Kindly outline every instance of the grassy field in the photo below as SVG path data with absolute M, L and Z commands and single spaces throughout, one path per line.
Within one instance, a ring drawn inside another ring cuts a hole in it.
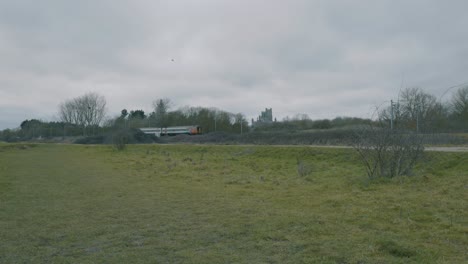
M 468 153 L 428 153 L 424 162 L 418 165 L 415 176 L 370 182 L 366 180 L 365 172 L 352 149 L 333 149 L 298 147 L 243 146 L 151 145 L 130 146 L 125 151 L 117 152 L 110 146 L 92 146 L 37 144 L 0 144 L 0 263 L 464 263 L 468 262 Z

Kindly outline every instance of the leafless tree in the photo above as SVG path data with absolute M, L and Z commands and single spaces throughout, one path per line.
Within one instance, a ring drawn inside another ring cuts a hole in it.
M 420 131 L 421 128 L 425 129 L 429 128 L 432 120 L 437 116 L 439 107 L 436 97 L 423 91 L 421 88 L 407 88 L 401 92 L 401 100 L 397 107 L 396 111 L 402 120 L 400 120 L 408 126 L 416 129 L 414 130 Z
M 74 100 L 69 100 L 64 102 L 59 105 L 59 117 L 61 121 L 67 123 L 76 124 L 78 123 L 77 108 L 74 102 Z
M 458 89 L 455 93 L 452 98 L 451 104 L 453 113 L 458 117 L 460 117 L 468 122 L 468 86 L 465 86 L 465 87 Z
M 90 126 L 96 126 L 100 125 L 104 118 L 106 113 L 106 101 L 104 97 L 96 93 L 88 93 L 81 96 L 64 102 L 59 105 L 59 115 L 60 119 L 64 122 L 78 125 L 83 127 L 83 133 L 86 134 L 86 128 Z

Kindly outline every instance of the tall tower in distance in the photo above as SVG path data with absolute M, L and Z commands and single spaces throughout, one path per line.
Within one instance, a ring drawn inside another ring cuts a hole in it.
M 252 126 L 264 124 L 268 124 L 273 122 L 273 119 L 272 108 L 265 108 L 265 111 L 262 111 L 260 115 L 258 116 L 256 122 L 253 118 L 252 121 Z

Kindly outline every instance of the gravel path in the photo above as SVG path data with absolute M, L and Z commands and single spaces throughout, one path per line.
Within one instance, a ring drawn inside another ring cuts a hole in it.
M 468 152 L 468 147 L 464 147 L 460 146 L 461 147 L 426 147 L 425 150 L 427 151 L 431 151 L 448 152 Z
M 468 152 L 468 146 L 455 146 L 451 147 L 425 147 L 425 151 L 445 152 Z M 316 147 L 335 148 L 352 148 L 351 146 L 347 146 L 327 145 L 309 145 L 312 147 Z M 291 146 L 289 145 L 283 145 L 286 146 Z M 300 146 L 302 145 L 298 145 L 296 146 Z

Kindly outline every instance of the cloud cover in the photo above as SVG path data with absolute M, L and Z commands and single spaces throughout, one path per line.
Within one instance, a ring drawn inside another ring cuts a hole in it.
M 370 117 L 376 106 L 397 96 L 403 79 L 404 86 L 418 86 L 438 97 L 451 85 L 467 82 L 468 56 L 468 18 L 465 14 L 468 5 L 466 1 L 438 1 L 424 0 L 402 1 L 328 1 L 233 0 L 123 1 L 115 0 L 53 1 L 16 0 L 0 2 L 0 129 L 18 126 L 22 120 L 33 118 L 51 120 L 55 118 L 58 105 L 65 100 L 93 91 L 106 96 L 110 115 L 117 115 L 122 108 L 151 110 L 151 102 L 157 98 L 168 97 L 178 106 L 196 106 L 217 107 L 234 113 L 240 112 L 251 118 L 267 107 L 272 107 L 274 116 L 280 118 L 306 112 L 312 119 L 346 116 Z

